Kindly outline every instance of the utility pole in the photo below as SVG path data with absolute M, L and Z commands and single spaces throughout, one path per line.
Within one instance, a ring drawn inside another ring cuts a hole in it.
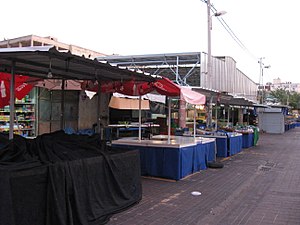
M 212 28 L 211 17 L 211 5 L 210 0 L 207 0 L 207 23 L 208 21 L 207 28 L 207 75 L 209 82 L 208 88 L 211 88 L 212 90 L 212 68 L 211 49 L 211 32 Z
M 264 96 L 265 88 L 263 80 L 263 76 L 264 76 L 263 72 L 264 68 L 268 68 L 272 67 L 270 65 L 266 66 L 265 67 L 263 61 L 264 57 L 260 57 L 258 63 L 260 64 L 260 68 L 259 85 L 259 102 L 260 104 L 264 104 Z
M 263 65 L 262 61 L 264 58 L 265 57 L 260 57 L 258 63 L 260 64 L 260 68 L 259 83 L 259 87 L 258 85 L 259 91 L 259 103 L 262 104 L 263 104 Z
M 213 15 L 211 15 L 211 4 L 210 0 L 207 0 L 207 72 L 208 84 L 206 84 L 208 88 L 212 90 L 214 85 L 213 83 L 212 64 L 211 44 L 211 39 L 212 21 L 212 17 L 213 16 L 217 17 L 226 14 L 226 11 L 215 12 Z M 212 103 L 213 97 L 211 94 L 210 99 L 210 101 L 208 107 L 208 117 L 206 122 L 209 128 L 212 124 Z
M 211 5 L 210 0 L 207 0 L 207 69 L 208 87 L 210 89 L 212 89 L 212 77 L 211 62 L 212 64 L 211 55 L 211 28 L 212 30 L 211 21 Z M 212 125 L 212 100 L 213 96 L 210 96 L 210 100 L 208 106 L 208 111 L 206 124 L 210 129 Z

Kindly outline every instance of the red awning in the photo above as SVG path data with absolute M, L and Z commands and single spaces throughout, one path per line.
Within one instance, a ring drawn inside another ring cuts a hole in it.
M 0 108 L 5 107 L 3 106 L 9 105 L 10 97 L 10 86 L 11 74 L 5 73 L 1 73 L 0 71 Z M 29 84 L 25 82 L 29 80 L 29 76 L 15 75 L 15 96 L 17 99 L 21 99 L 23 98 L 32 90 L 33 86 L 32 84 Z
M 155 88 L 155 90 L 159 93 L 163 95 L 170 96 L 178 96 L 180 95 L 180 91 L 181 87 L 173 82 L 167 78 L 164 78 L 163 76 L 163 78 L 156 81 L 153 84 Z
M 206 99 L 204 95 L 194 91 L 187 87 L 182 87 L 176 84 L 167 78 L 162 77 L 154 82 L 139 82 L 133 80 L 124 82 L 116 81 L 106 82 L 101 84 L 101 92 L 108 93 L 118 92 L 125 95 L 136 96 L 144 95 L 151 92 L 155 91 L 162 95 L 169 96 L 178 96 L 182 95 L 182 99 L 191 104 L 205 104 Z M 83 89 L 91 91 L 97 91 L 98 85 L 89 81 L 83 83 Z

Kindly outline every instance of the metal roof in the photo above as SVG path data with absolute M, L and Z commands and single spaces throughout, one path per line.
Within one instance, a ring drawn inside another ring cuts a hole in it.
M 119 68 L 106 63 L 102 63 L 95 59 L 94 60 L 87 58 L 71 54 L 70 52 L 61 52 L 52 46 L 33 46 L 35 47 L 4 48 L 0 49 L 0 71 L 3 72 L 11 73 L 14 64 L 14 74 L 26 75 L 45 79 L 49 78 L 49 70 L 52 74 L 54 79 L 66 79 L 89 80 L 132 80 L 153 81 L 154 79 L 152 76 L 141 73 Z
M 159 65 L 163 63 L 165 64 L 172 65 L 179 65 L 194 64 L 198 62 L 200 62 L 201 53 L 199 52 L 186 52 L 184 53 L 171 53 L 157 54 L 135 55 L 124 56 L 116 55 L 101 57 L 97 57 L 98 62 L 99 61 L 103 61 L 116 65 L 120 66 L 129 67 L 135 65 L 142 66 Z
M 251 100 L 241 96 L 233 96 L 232 94 L 223 92 L 220 92 L 216 90 L 213 90 L 200 87 L 192 87 L 193 90 L 205 95 L 206 95 L 207 99 L 207 102 L 209 102 L 209 100 L 212 96 L 213 99 L 212 100 L 213 103 L 217 103 L 218 100 L 220 104 L 236 106 L 254 106 L 255 104 L 255 102 L 251 101 Z

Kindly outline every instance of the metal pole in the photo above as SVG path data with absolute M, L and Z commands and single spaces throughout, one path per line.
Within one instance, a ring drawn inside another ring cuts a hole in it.
M 229 128 L 230 120 L 230 109 L 231 111 L 230 106 L 228 106 L 228 113 L 227 118 L 228 116 L 227 121 L 227 125 Z
M 179 83 L 179 56 L 177 56 L 176 61 L 176 82 Z
M 13 139 L 14 125 L 15 106 L 15 63 L 13 60 L 12 65 L 11 73 L 10 88 L 10 116 L 9 133 L 9 140 L 11 140 Z
M 170 144 L 171 129 L 171 99 L 169 96 L 168 101 L 168 144 Z
M 194 133 L 193 134 L 195 140 L 196 137 L 196 105 L 194 105 Z
M 101 104 L 101 83 L 102 82 L 98 81 L 98 88 L 97 93 L 98 91 L 97 107 L 97 131 L 100 135 L 100 137 L 102 137 L 101 130 L 101 112 L 100 108 Z
M 138 140 L 141 141 L 141 101 L 142 103 L 141 95 L 139 95 L 139 136 Z
M 211 62 L 212 64 L 211 53 L 211 28 L 212 30 L 211 23 L 211 14 L 210 16 L 211 9 L 211 5 L 210 0 L 207 0 L 207 23 L 208 21 L 207 28 L 207 45 L 208 43 L 207 50 L 207 76 L 209 80 L 209 88 L 213 89 L 212 88 L 212 68 Z
M 264 103 L 264 93 L 265 89 L 263 81 L 263 68 L 264 70 L 263 66 L 261 70 L 262 78 L 262 92 L 261 97 L 262 101 L 261 99 L 263 105 Z
M 208 88 L 212 89 L 212 66 L 211 47 L 211 13 L 210 15 L 211 9 L 211 5 L 210 0 L 207 0 L 207 23 L 208 21 L 207 28 L 207 50 L 207 76 L 209 80 L 209 86 Z M 208 112 L 209 118 L 207 126 L 211 128 L 212 122 L 212 97 L 211 97 L 208 110 L 210 111 Z
M 260 104 L 263 104 L 263 98 L 262 100 L 263 96 L 262 98 L 263 94 L 262 90 L 263 80 L 262 82 L 263 78 L 262 79 L 263 75 L 263 68 L 262 63 L 263 65 L 262 60 L 264 58 L 260 57 L 262 58 L 259 58 L 260 70 L 259 85 L 259 100 Z
M 287 99 L 287 106 L 289 106 L 289 102 L 290 90 L 290 82 L 288 82 L 288 86 Z
M 218 122 L 217 123 L 218 119 L 218 106 L 216 103 L 215 108 L 215 130 L 217 130 Z
M 62 131 L 65 127 L 64 113 L 65 109 L 65 81 L 66 80 L 62 79 L 62 83 L 61 86 L 62 90 L 61 95 L 61 113 L 60 124 L 60 128 Z
M 207 128 L 211 128 L 212 124 L 212 108 L 213 96 L 210 96 L 210 100 L 208 106 L 208 115 L 206 123 L 207 123 Z

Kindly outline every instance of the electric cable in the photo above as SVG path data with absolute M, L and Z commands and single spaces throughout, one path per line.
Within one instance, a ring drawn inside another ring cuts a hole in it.
M 243 43 L 237 36 L 226 22 L 222 17 L 217 17 L 218 21 L 220 22 L 223 27 L 231 37 L 239 46 L 243 50 L 254 59 L 257 60 L 258 57 L 257 57 L 253 54 L 252 53 Z M 216 8 L 211 3 L 211 11 L 214 13 L 218 12 Z M 201 1 L 206 4 L 207 4 L 207 0 L 199 0 Z

